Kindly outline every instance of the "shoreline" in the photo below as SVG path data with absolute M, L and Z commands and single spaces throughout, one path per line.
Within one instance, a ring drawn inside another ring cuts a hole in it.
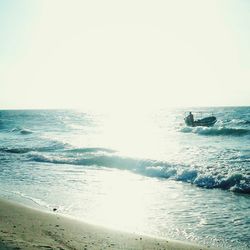
M 0 198 L 0 250 L 4 249 L 8 250 L 17 249 L 58 249 L 62 250 L 71 249 L 150 249 L 161 250 L 159 249 L 185 250 L 196 250 L 216 249 L 212 247 L 196 245 L 191 243 L 172 240 L 164 239 L 132 233 L 118 231 L 105 228 L 101 226 L 92 225 L 54 212 L 46 212 L 33 208 L 27 207 L 18 203 L 17 203 Z

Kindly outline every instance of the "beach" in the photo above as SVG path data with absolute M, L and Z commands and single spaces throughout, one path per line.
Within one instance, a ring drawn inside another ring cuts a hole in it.
M 187 249 L 212 249 L 208 247 L 203 247 L 181 242 L 151 237 L 143 235 L 112 230 L 102 227 L 88 224 L 78 220 L 61 215 L 56 212 L 45 212 L 31 208 L 15 203 L 4 200 L 0 200 L 0 249 L 85 249 L 171 249 L 176 250 Z
M 2 249 L 17 247 L 21 249 L 85 249 L 115 249 L 189 249 L 200 249 L 200 245 L 214 248 L 236 250 L 249 250 L 249 220 L 250 216 L 249 201 L 250 195 L 249 162 L 250 158 L 249 141 L 250 135 L 249 108 L 204 108 L 205 117 L 215 113 L 218 121 L 213 127 L 189 127 L 184 124 L 183 115 L 187 109 L 157 111 L 140 116 L 112 116 L 73 110 L 0 110 L 1 121 L 0 126 L 0 196 L 3 200 L 0 204 L 0 234 Z M 200 116 L 193 108 L 195 120 Z M 17 202 L 8 204 L 4 201 Z

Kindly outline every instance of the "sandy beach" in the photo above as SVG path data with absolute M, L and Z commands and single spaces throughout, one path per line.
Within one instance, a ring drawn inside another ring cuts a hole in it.
M 60 215 L 56 212 L 49 213 L 30 208 L 25 206 L 4 200 L 0 200 L 0 249 L 85 249 L 171 249 L 175 250 L 179 249 L 212 249 L 209 247 L 203 247 L 181 242 L 150 237 L 137 234 L 120 232 L 85 223 L 77 220 Z

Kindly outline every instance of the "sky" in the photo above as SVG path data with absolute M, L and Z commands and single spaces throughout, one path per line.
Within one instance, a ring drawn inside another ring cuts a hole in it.
M 246 0 L 181 0 L 151 0 L 102 1 L 58 0 L 0 0 L 0 109 L 17 108 L 83 108 L 101 110 L 120 110 L 127 111 L 136 109 L 143 110 L 176 106 L 227 106 L 250 105 L 250 1 Z

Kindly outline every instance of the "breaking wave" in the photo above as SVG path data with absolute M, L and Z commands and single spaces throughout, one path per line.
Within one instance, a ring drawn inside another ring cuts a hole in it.
M 64 155 L 48 155 L 36 153 L 31 153 L 29 157 L 31 161 L 56 164 L 66 164 L 90 167 L 99 167 L 114 168 L 133 171 L 133 172 L 150 177 L 155 177 L 175 180 L 193 184 L 199 187 L 211 189 L 212 188 L 217 188 L 244 193 L 250 193 L 250 176 L 235 172 L 233 173 L 226 173 L 218 174 L 218 172 L 214 173 L 209 169 L 198 167 L 192 167 L 185 165 L 170 163 L 161 161 L 137 159 L 113 154 L 109 155 L 92 155 L 90 156 L 82 155 L 74 157 L 63 154 Z
M 216 127 L 211 128 L 207 127 L 197 127 L 193 128 L 189 127 L 185 127 L 180 130 L 180 131 L 186 133 L 193 133 L 201 135 L 212 136 L 243 136 L 248 135 L 250 134 L 250 130 L 249 129 L 237 128 L 230 128 L 222 127 L 214 128 Z

